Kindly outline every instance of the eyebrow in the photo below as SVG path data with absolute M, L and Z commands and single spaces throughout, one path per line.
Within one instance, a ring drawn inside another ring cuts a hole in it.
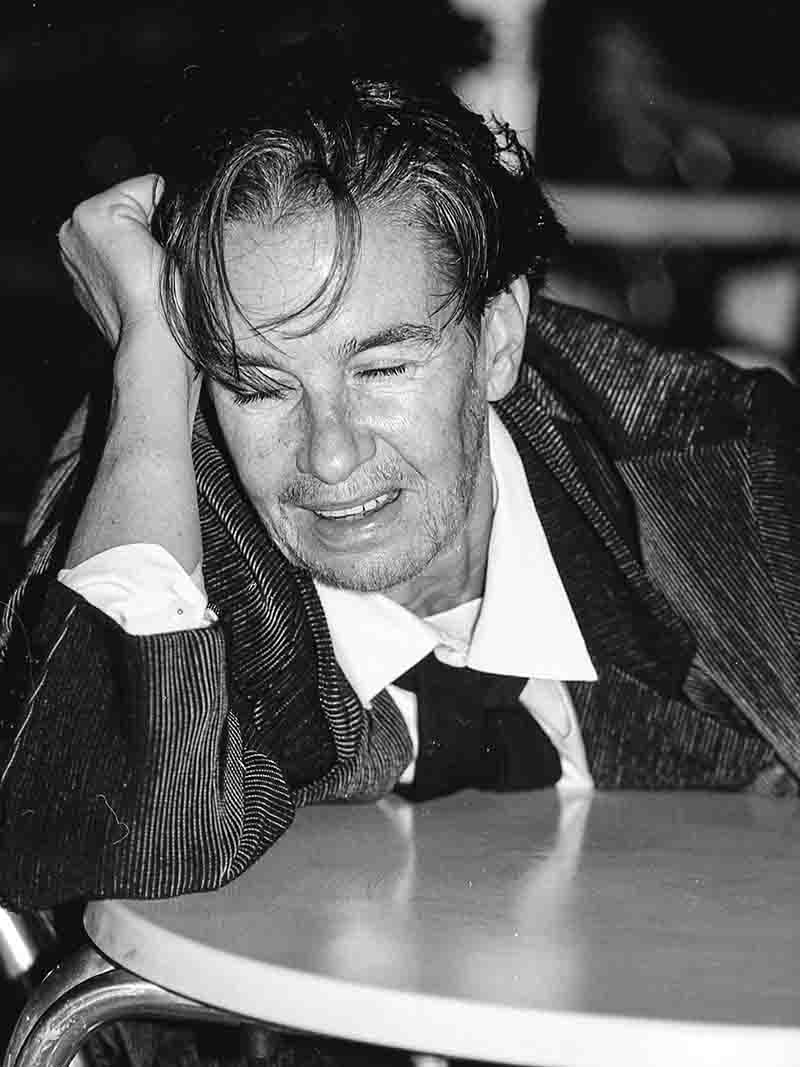
M 370 349 L 413 342 L 428 347 L 434 347 L 441 342 L 441 331 L 427 324 L 401 323 L 379 330 L 361 339 L 354 338 L 340 345 L 334 354 L 337 359 L 343 361 Z
M 351 338 L 343 342 L 333 350 L 332 357 L 336 362 L 344 362 L 362 352 L 381 347 L 414 343 L 433 349 L 441 342 L 442 331 L 428 324 L 406 322 L 390 325 L 361 338 Z M 239 363 L 244 368 L 282 369 L 270 363 L 261 355 L 251 354 L 245 351 L 240 354 Z M 267 346 L 277 352 L 281 352 L 280 348 L 267 341 Z

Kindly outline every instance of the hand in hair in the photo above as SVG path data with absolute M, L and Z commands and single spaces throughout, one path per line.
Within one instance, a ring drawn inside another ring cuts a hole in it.
M 122 334 L 161 316 L 159 291 L 163 252 L 149 231 L 153 213 L 163 193 L 164 183 L 157 175 L 150 174 L 125 181 L 80 203 L 58 233 L 61 259 L 72 280 L 76 297 L 112 348 L 116 350 Z
M 107 549 L 130 543 L 160 544 L 190 572 L 197 566 L 201 553 L 199 524 L 191 451 L 191 431 L 202 381 L 170 330 L 161 306 L 160 289 L 164 255 L 150 229 L 153 213 L 163 191 L 163 181 L 154 174 L 128 180 L 80 204 L 58 233 L 62 260 L 73 281 L 77 298 L 115 352 L 112 401 L 104 450 L 70 546 L 66 566 L 71 567 Z

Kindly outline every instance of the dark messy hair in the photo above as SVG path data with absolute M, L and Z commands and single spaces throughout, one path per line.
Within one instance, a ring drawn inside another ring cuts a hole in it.
M 522 274 L 537 289 L 563 232 L 534 175 L 531 157 L 507 124 L 488 125 L 441 83 L 421 85 L 394 76 L 364 77 L 307 44 L 221 85 L 198 71 L 186 71 L 183 88 L 187 99 L 163 122 L 155 167 L 166 179 L 166 192 L 154 218 L 154 232 L 167 251 L 162 298 L 170 326 L 187 354 L 204 373 L 226 381 L 238 376 L 238 355 L 233 326 L 233 310 L 243 314 L 233 297 L 225 267 L 225 231 L 230 222 L 245 221 L 280 226 L 311 213 L 332 212 L 337 243 L 329 275 L 303 306 L 290 309 L 282 318 L 250 324 L 259 331 L 277 326 L 289 329 L 299 314 L 311 313 L 311 325 L 297 335 L 311 333 L 334 312 L 351 278 L 359 248 L 363 211 L 377 209 L 400 216 L 420 232 L 446 288 L 441 302 L 453 319 L 475 329 L 489 300 Z

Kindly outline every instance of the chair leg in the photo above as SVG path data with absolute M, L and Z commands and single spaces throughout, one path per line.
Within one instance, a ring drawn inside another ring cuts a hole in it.
M 106 1023 L 126 1018 L 154 1018 L 242 1025 L 247 1020 L 170 992 L 115 966 L 87 944 L 57 966 L 31 995 L 16 1026 L 1 1067 L 81 1067 L 80 1048 L 95 1029 Z M 269 1053 L 274 1036 L 263 1024 L 250 1024 L 252 1048 L 264 1055 Z M 442 1057 L 417 1054 L 411 1057 L 414 1067 L 447 1067 L 448 1061 Z
M 53 1004 L 75 987 L 94 976 L 114 969 L 114 965 L 99 954 L 92 946 L 87 944 L 60 962 L 33 991 L 27 1000 L 15 1026 L 2 1065 L 14 1064 L 31 1030 L 35 1028 L 41 1018 Z
M 82 949 L 53 972 L 32 996 L 14 1033 L 2 1067 L 68 1067 L 92 1032 L 104 1023 L 125 1018 L 167 1018 L 191 1021 L 238 1022 L 237 1017 L 172 993 L 110 964 L 91 949 Z

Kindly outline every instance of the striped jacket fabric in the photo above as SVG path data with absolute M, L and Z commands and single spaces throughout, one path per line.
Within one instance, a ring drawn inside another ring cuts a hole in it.
M 386 692 L 362 708 L 337 663 L 311 576 L 289 564 L 270 542 L 230 468 L 211 418 L 198 417 L 194 440 L 207 590 L 220 621 L 206 630 L 133 637 L 54 579 L 96 460 L 102 422 L 88 408 L 76 419 L 57 450 L 29 526 L 29 570 L 4 611 L 0 733 L 0 901 L 11 908 L 35 908 L 78 897 L 159 897 L 212 888 L 238 876 L 289 828 L 298 805 L 373 798 L 390 792 L 412 755 L 403 719 Z M 708 353 L 661 348 L 600 317 L 539 298 L 532 308 L 525 360 L 517 387 L 497 408 L 519 451 L 551 549 L 598 674 L 597 682 L 568 683 L 598 788 L 794 788 L 800 767 L 800 442 L 797 389 L 774 372 L 745 372 Z

